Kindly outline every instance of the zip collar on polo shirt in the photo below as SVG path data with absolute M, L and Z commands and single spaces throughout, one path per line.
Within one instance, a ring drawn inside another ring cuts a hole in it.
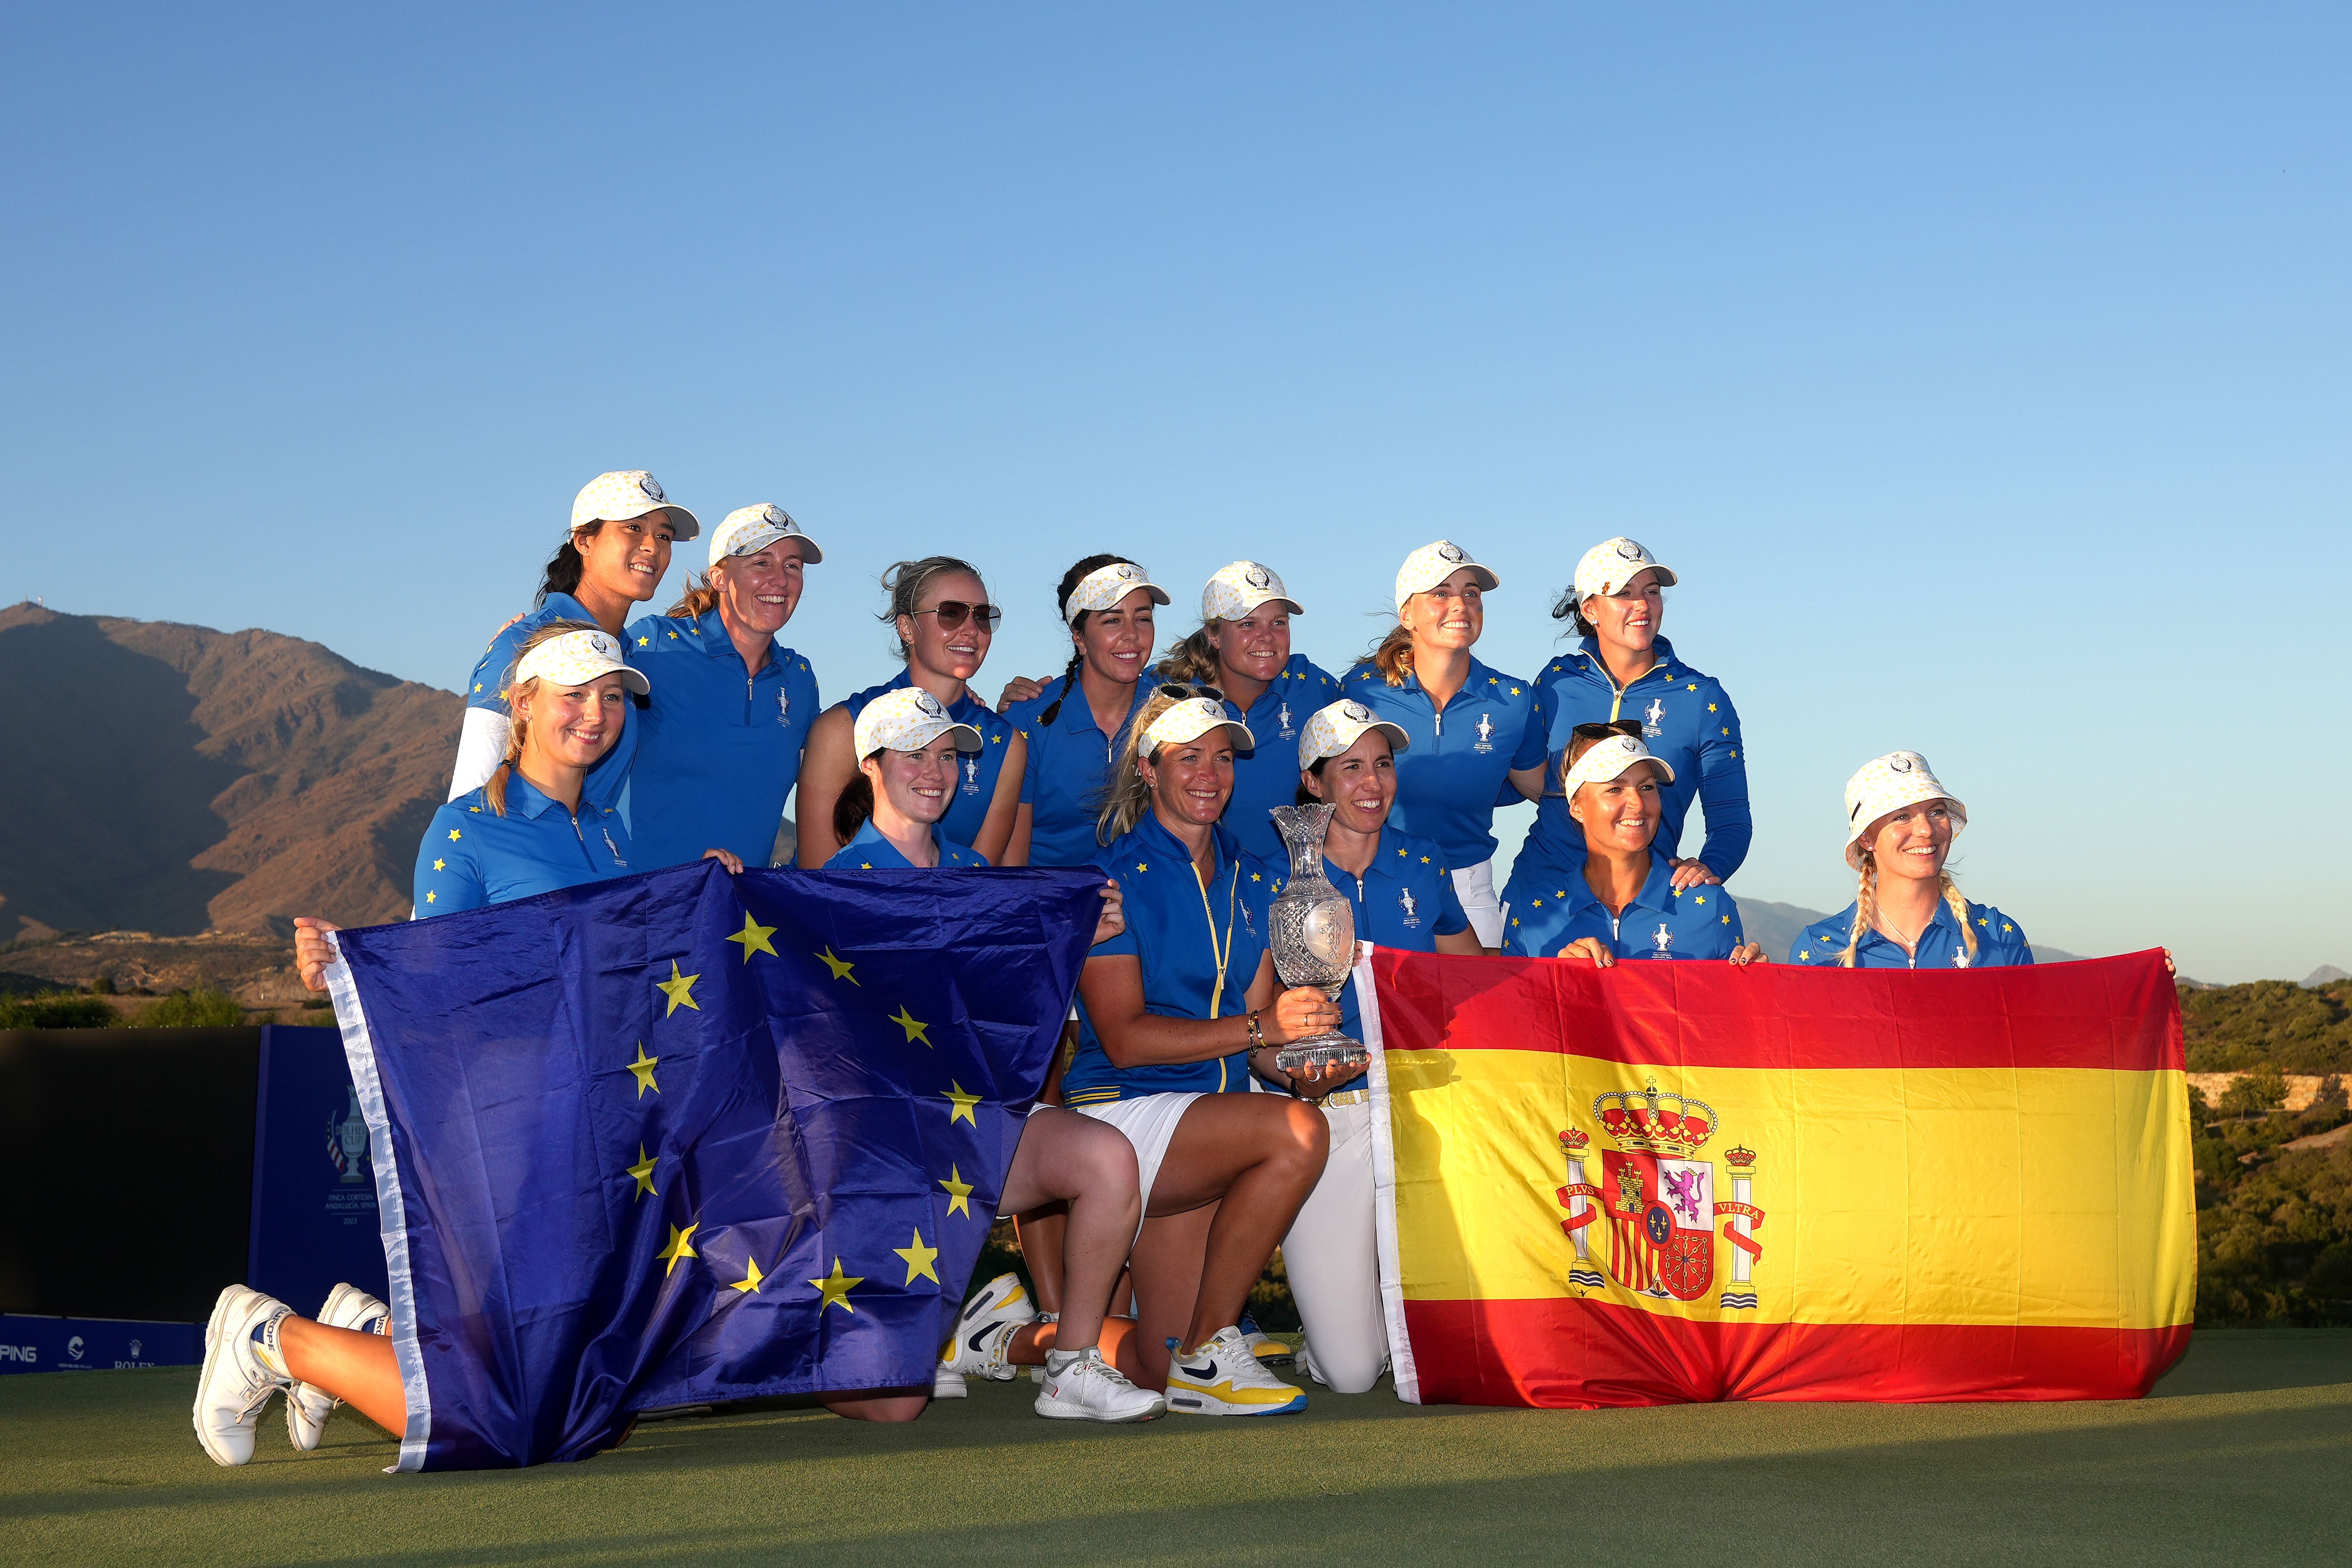
M 1380 831 L 1372 858 L 1362 874 L 1364 881 L 1378 876 L 1392 882 L 1402 882 L 1409 866 L 1400 866 L 1400 861 L 1411 862 L 1411 851 L 1400 841 L 1405 835 L 1385 821 Z M 1326 853 L 1327 862 L 1351 876 L 1356 875 Z
M 537 820 L 551 809 L 564 810 L 568 818 L 575 815 L 534 785 L 517 770 L 510 769 L 506 790 L 507 814 L 510 816 L 519 814 L 527 819 Z M 584 799 L 584 790 L 582 810 L 578 815 L 594 816 L 601 810 Z
M 1074 678 L 1055 677 L 1064 683 L 1061 708 L 1055 716 L 1054 727 L 1073 734 L 1087 732 L 1102 734 L 1082 686 Z M 1148 700 L 1148 691 L 1161 683 L 1139 678 L 1125 718 L 1119 727 L 1122 730 L 1128 727 L 1139 707 Z M 1049 704 L 1054 700 L 1049 692 L 1045 700 Z
M 1674 681 L 1686 678 L 1690 672 L 1676 658 L 1669 640 L 1661 634 L 1653 642 L 1655 660 L 1651 668 L 1624 687 L 1618 686 L 1601 653 L 1596 635 L 1582 638 L 1576 652 L 1557 663 L 1562 674 L 1579 673 L 1606 684 L 1613 691 L 1628 690 L 1657 675 Z
M 1455 700 L 1484 697 L 1504 702 L 1514 690 L 1524 690 L 1524 684 L 1514 681 L 1508 688 L 1502 684 L 1507 678 L 1499 671 L 1486 665 L 1473 654 L 1469 660 L 1470 668 L 1462 686 L 1447 703 L 1447 707 Z M 1402 689 L 1426 695 L 1415 670 L 1407 669 Z M 1385 681 L 1375 666 L 1370 672 L 1374 679 Z M 1485 685 L 1496 688 L 1491 692 L 1480 690 L 1482 680 Z
M 1148 841 L 1151 856 L 1176 856 L 1189 873 L 1194 868 L 1190 847 L 1158 820 L 1155 812 L 1148 809 L 1132 831 Z M 1237 840 L 1221 822 L 1210 825 L 1217 857 L 1214 881 L 1222 883 L 1232 869 L 1239 866 L 1244 858 Z M 1113 867 L 1114 876 L 1124 867 Z
M 1646 909 L 1663 915 L 1671 915 L 1676 907 L 1670 883 L 1674 870 L 1674 862 L 1653 847 L 1651 872 L 1633 899 L 1614 917 L 1620 927 L 1635 909 Z M 1568 904 L 1571 915 L 1589 905 L 1608 914 L 1607 907 L 1591 886 L 1580 865 L 1568 874 Z
M 688 633 L 694 644 L 709 656 L 730 656 L 741 663 L 740 655 L 726 628 L 720 610 L 717 606 L 693 619 Z M 788 652 L 771 635 L 768 657 L 758 672 L 751 672 L 754 679 L 782 670 Z

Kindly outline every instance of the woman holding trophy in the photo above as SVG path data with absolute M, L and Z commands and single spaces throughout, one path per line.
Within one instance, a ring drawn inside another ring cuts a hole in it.
M 1249 1290 L 1322 1171 L 1328 1140 L 1323 1115 L 1293 1099 L 1253 1092 L 1252 1072 L 1312 1091 L 1327 1074 L 1318 1067 L 1285 1074 L 1274 1063 L 1276 1049 L 1336 1028 L 1341 1012 L 1321 988 L 1280 988 L 1267 948 L 1269 904 L 1283 880 L 1280 867 L 1246 857 L 1218 821 L 1232 796 L 1234 752 L 1253 741 L 1217 699 L 1181 686 L 1162 687 L 1139 710 L 1114 773 L 1100 831 L 1111 842 L 1094 862 L 1121 884 L 1127 930 L 1095 947 L 1079 977 L 1080 1044 L 1063 1087 L 1067 1106 L 1120 1129 L 1134 1147 L 1145 1217 L 1129 1260 L 1139 1314 L 1142 1382 L 1164 1386 L 1171 1414 L 1258 1416 L 1304 1408 L 1306 1395 L 1265 1372 L 1238 1327 Z
M 1304 725 L 1298 744 L 1297 810 L 1276 814 L 1294 839 L 1294 853 L 1319 853 L 1322 878 L 1349 909 L 1354 938 L 1404 951 L 1475 956 L 1484 950 L 1459 901 L 1443 851 L 1434 841 L 1402 831 L 1388 821 L 1396 794 L 1395 754 L 1408 745 L 1403 730 L 1345 698 L 1316 711 Z M 1334 1087 L 1320 1099 L 1331 1148 L 1323 1174 L 1281 1242 L 1286 1271 L 1307 1334 L 1300 1363 L 1312 1376 L 1340 1394 L 1369 1392 L 1388 1361 L 1387 1328 L 1380 1293 L 1374 1228 L 1371 1108 L 1360 1059 L 1326 1077 Z M 1340 991 L 1341 1032 L 1359 1043 L 1363 1039 L 1354 987 Z M 1294 876 L 1285 898 L 1303 891 L 1304 878 Z M 1318 835 L 1315 820 L 1328 819 Z

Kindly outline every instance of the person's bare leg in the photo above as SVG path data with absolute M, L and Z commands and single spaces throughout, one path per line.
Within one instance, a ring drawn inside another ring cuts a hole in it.
M 1005 1200 L 1017 1208 L 1027 1208 L 1038 1197 L 1066 1197 L 1070 1207 L 1062 1251 L 1063 1274 L 1058 1343 L 1081 1350 L 1097 1343 L 1108 1300 L 1127 1259 L 1141 1213 L 1133 1145 L 1117 1128 L 1071 1111 L 1050 1107 L 1029 1116 L 1005 1184 Z M 1038 1261 L 1031 1260 L 1034 1279 Z
M 1147 1218 L 1129 1263 L 1139 1309 L 1133 1335 L 1138 1372 L 1128 1375 L 1139 1385 L 1165 1391 L 1171 1357 L 1168 1346 L 1171 1337 L 1181 1343 L 1201 1290 L 1202 1260 L 1217 1209 L 1213 1204 L 1184 1212 Z
M 820 1392 L 815 1397 L 831 1412 L 845 1418 L 887 1423 L 911 1422 L 920 1416 L 929 1401 L 929 1390 L 910 1388 Z
M 1194 1102 L 1181 1120 L 1155 1180 L 1150 1209 L 1154 1217 L 1215 1201 L 1215 1219 L 1206 1237 L 1195 1291 L 1187 1300 L 1169 1304 L 1185 1313 L 1179 1348 L 1190 1350 L 1240 1320 L 1250 1291 L 1321 1174 L 1328 1151 L 1328 1123 L 1318 1110 L 1296 1100 L 1270 1095 L 1213 1094 Z M 1139 1272 L 1136 1283 L 1146 1321 L 1164 1321 L 1152 1310 L 1157 1281 Z
M 332 1327 L 290 1314 L 278 1325 L 278 1343 L 289 1373 L 341 1399 L 395 1437 L 404 1436 L 407 1415 L 402 1382 L 391 1340 L 383 1336 Z
M 1058 1200 L 1014 1214 L 1015 1231 L 1039 1312 L 1060 1314 L 1065 1300 L 1063 1277 L 1070 1206 Z

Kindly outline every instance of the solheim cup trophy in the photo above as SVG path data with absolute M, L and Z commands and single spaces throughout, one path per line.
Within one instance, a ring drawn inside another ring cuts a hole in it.
M 1270 946 L 1276 972 L 1286 987 L 1322 988 L 1335 999 L 1351 975 L 1356 954 L 1352 905 L 1323 874 L 1323 845 L 1333 805 L 1273 808 L 1271 815 L 1289 851 L 1290 876 L 1269 910 Z M 1334 1030 L 1294 1041 L 1277 1050 L 1276 1066 L 1286 1072 L 1309 1065 L 1362 1065 L 1370 1060 L 1366 1047 L 1347 1035 Z

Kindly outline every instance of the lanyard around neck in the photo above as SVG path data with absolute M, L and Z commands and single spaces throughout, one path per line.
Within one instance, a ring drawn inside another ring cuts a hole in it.
M 1222 951 L 1217 941 L 1217 930 L 1206 887 L 1188 857 L 1188 869 L 1194 869 L 1196 890 L 1200 893 L 1209 930 L 1212 956 L 1215 964 L 1215 980 L 1210 1001 L 1209 1019 L 1213 1020 L 1219 1018 L 1223 990 L 1234 945 L 1239 864 L 1237 859 L 1232 863 L 1227 920 Z

